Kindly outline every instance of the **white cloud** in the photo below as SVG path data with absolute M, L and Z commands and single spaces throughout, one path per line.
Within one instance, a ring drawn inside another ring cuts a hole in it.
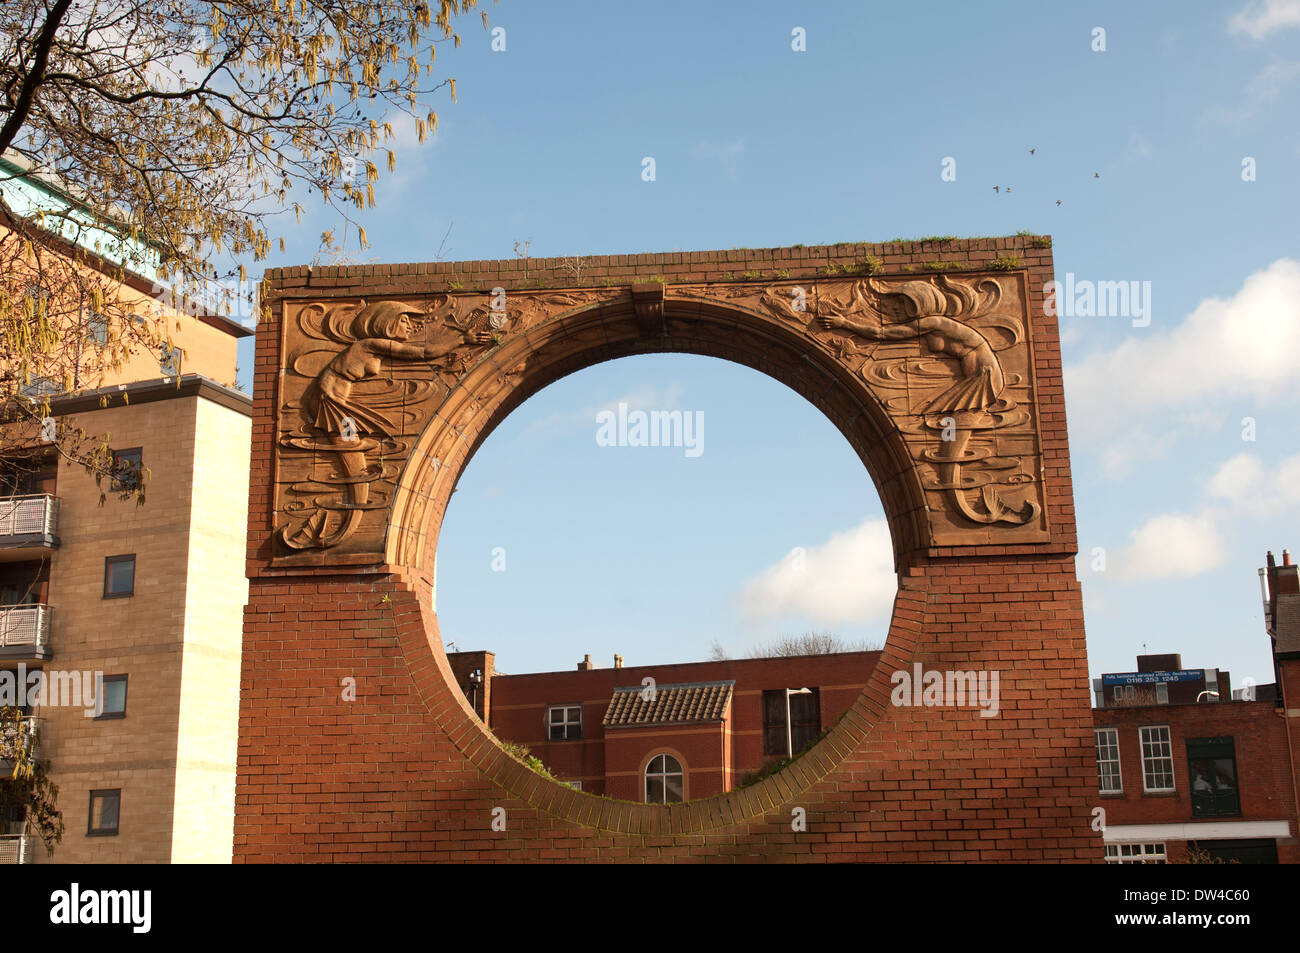
M 1136 128 L 1131 128 L 1129 141 L 1126 148 L 1126 154 L 1129 158 L 1138 159 L 1151 158 L 1152 150 L 1148 141 Z
M 730 178 L 736 178 L 738 160 L 743 153 L 745 147 L 743 138 L 717 144 L 708 141 L 702 142 L 697 146 L 697 152 L 705 158 L 721 162 L 726 169 Z
M 1277 516 L 1286 508 L 1300 503 L 1300 454 L 1294 455 L 1271 467 L 1254 454 L 1243 452 L 1225 461 L 1208 481 L 1206 489 L 1210 496 L 1227 502 L 1243 513 L 1255 516 Z
M 1114 434 L 1101 452 L 1101 466 L 1103 474 L 1107 479 L 1119 481 L 1127 477 L 1141 464 L 1164 460 L 1182 439 L 1189 435 L 1199 435 L 1218 431 L 1226 421 L 1226 413 L 1218 409 L 1208 409 L 1199 412 L 1174 414 L 1157 426 L 1150 427 L 1135 422 L 1124 432 Z
M 1248 498 L 1248 494 L 1257 489 L 1264 476 L 1264 467 L 1259 458 L 1251 454 L 1243 453 L 1235 456 L 1224 463 L 1208 482 L 1207 489 L 1212 496 L 1234 502 L 1240 502 Z
M 1130 535 L 1131 543 L 1113 555 L 1110 561 L 1110 567 L 1115 576 L 1125 581 L 1195 576 L 1218 567 L 1225 562 L 1224 547 L 1212 513 L 1194 514 L 1163 514 L 1152 517 Z
M 679 383 L 673 383 L 662 387 L 652 386 L 624 394 L 611 400 L 590 404 L 577 410 L 553 413 L 528 425 L 522 433 L 523 437 L 538 438 L 576 429 L 589 428 L 595 435 L 597 423 L 597 414 L 606 410 L 617 410 L 619 403 L 626 403 L 630 410 L 665 410 L 684 409 L 680 406 L 684 387 Z
M 1248 82 L 1243 92 L 1241 103 L 1235 107 L 1213 106 L 1206 110 L 1205 117 L 1213 121 L 1229 123 L 1243 122 L 1252 118 L 1266 106 L 1279 98 L 1287 87 L 1300 78 L 1300 61 L 1281 61 L 1269 65 Z
M 1254 0 L 1235 14 L 1229 21 L 1228 30 L 1231 35 L 1244 34 L 1257 41 L 1263 40 L 1272 33 L 1292 28 L 1300 27 L 1300 0 Z
M 897 589 L 892 546 L 887 522 L 872 517 L 855 528 L 834 535 L 821 545 L 806 549 L 796 548 L 779 561 L 750 579 L 742 587 L 739 596 L 742 614 L 750 618 L 771 618 L 795 614 L 814 626 L 876 620 L 890 613 Z
M 1273 465 L 1253 453 L 1242 452 L 1224 461 L 1205 483 L 1204 489 L 1211 502 L 1194 514 L 1176 513 L 1153 516 L 1130 535 L 1130 543 L 1110 559 L 1113 575 L 1123 581 L 1194 576 L 1222 566 L 1226 560 L 1224 530 L 1239 527 L 1243 518 L 1272 521 L 1300 506 L 1300 452 Z
M 1094 354 L 1065 369 L 1067 407 L 1072 427 L 1085 435 L 1135 433 L 1143 416 L 1176 408 L 1196 415 L 1228 399 L 1245 398 L 1266 401 L 1293 392 L 1300 383 L 1300 312 L 1300 260 L 1282 259 L 1248 277 L 1234 297 L 1205 299 L 1181 323 L 1165 332 L 1133 328 L 1132 336 L 1119 347 Z

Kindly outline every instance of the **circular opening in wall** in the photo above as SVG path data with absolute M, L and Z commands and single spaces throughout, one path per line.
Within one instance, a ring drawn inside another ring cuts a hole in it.
M 506 749 L 537 771 L 585 792 L 619 800 L 663 804 L 709 797 L 755 784 L 814 746 L 858 699 L 877 666 L 898 588 L 893 545 L 881 498 L 858 453 L 822 411 L 774 377 L 730 361 L 688 354 L 650 354 L 604 361 L 549 384 L 500 419 L 461 471 L 437 533 L 433 580 L 437 625 L 455 681 L 467 700 Z

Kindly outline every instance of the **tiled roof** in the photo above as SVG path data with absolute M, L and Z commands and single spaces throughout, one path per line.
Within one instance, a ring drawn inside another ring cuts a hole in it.
M 603 720 L 604 727 L 719 721 L 723 719 L 731 699 L 735 681 L 725 681 L 664 685 L 656 686 L 651 700 L 647 700 L 646 687 L 638 686 L 616 688 Z
M 1274 631 L 1276 635 L 1276 650 L 1278 654 L 1300 653 L 1300 594 L 1280 594 L 1276 601 L 1276 618 L 1274 622 Z

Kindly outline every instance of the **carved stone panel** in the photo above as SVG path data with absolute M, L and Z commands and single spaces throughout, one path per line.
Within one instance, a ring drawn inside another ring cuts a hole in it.
M 287 301 L 283 303 L 281 376 L 276 449 L 275 545 L 278 563 L 366 563 L 381 560 L 386 527 L 398 480 L 416 439 L 453 390 L 488 352 L 533 323 L 561 311 L 614 295 L 610 292 L 511 294 L 445 294 L 398 300 Z
M 276 442 L 275 559 L 280 565 L 370 563 L 381 561 L 397 498 L 402 522 L 426 518 L 432 498 L 450 492 L 434 485 L 438 465 L 467 458 L 485 422 L 519 386 L 526 395 L 567 370 L 603 356 L 693 348 L 724 356 L 734 340 L 737 359 L 761 366 L 753 357 L 772 341 L 844 367 L 835 405 L 872 405 L 897 453 L 873 469 L 879 479 L 919 486 L 928 525 L 920 543 L 932 546 L 1035 542 L 1046 539 L 1047 525 L 1026 295 L 1022 275 L 997 275 L 864 278 L 774 283 L 738 282 L 557 291 L 436 294 L 419 299 L 283 301 L 281 380 Z M 887 506 L 904 506 L 892 485 L 882 487 Z M 573 319 L 573 314 L 607 312 L 609 321 Z M 402 531 L 420 535 L 425 527 L 404 526 Z
M 1026 295 L 1020 275 L 936 276 L 728 286 L 695 285 L 674 287 L 671 294 L 763 312 L 808 335 L 809 341 L 852 369 L 884 405 L 909 448 L 926 496 L 932 545 L 1035 542 L 1048 538 Z

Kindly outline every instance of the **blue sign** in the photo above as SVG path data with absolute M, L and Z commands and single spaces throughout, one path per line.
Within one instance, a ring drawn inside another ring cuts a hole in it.
M 1118 685 L 1130 685 L 1187 682 L 1202 682 L 1205 678 L 1205 670 L 1179 670 L 1173 671 L 1130 673 L 1111 673 L 1102 675 L 1103 685 L 1107 686 Z

